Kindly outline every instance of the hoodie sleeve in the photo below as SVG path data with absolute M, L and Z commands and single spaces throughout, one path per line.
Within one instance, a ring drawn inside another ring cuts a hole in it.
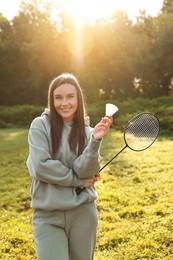
M 46 183 L 54 184 L 62 186 L 66 186 L 77 187 L 84 185 L 84 180 L 80 179 L 74 172 L 73 169 L 70 169 L 62 164 L 59 160 L 56 160 L 51 157 L 50 147 L 46 130 L 42 121 L 40 118 L 36 118 L 32 123 L 29 132 L 28 136 L 29 150 L 29 155 L 27 161 L 27 166 L 31 177 Z
M 98 173 L 100 168 L 100 155 L 99 151 L 101 143 L 101 141 L 99 141 L 93 138 L 92 134 L 89 141 L 89 142 L 87 146 L 81 155 L 75 160 L 73 164 L 73 168 L 78 177 L 83 178 L 88 178 L 92 177 Z

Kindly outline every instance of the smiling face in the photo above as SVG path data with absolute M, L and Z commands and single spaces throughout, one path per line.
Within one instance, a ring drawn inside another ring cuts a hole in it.
M 63 83 L 65 84 L 62 84 L 55 89 L 53 93 L 54 102 L 54 106 L 57 113 L 62 117 L 64 121 L 69 122 L 73 120 L 75 113 L 77 109 L 78 102 L 77 95 L 77 91 L 75 87 L 71 84 L 67 83 Z

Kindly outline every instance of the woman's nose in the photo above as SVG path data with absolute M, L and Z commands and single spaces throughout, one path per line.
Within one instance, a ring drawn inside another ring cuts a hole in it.
M 62 101 L 61 105 L 67 105 L 68 103 L 66 98 L 63 98 Z

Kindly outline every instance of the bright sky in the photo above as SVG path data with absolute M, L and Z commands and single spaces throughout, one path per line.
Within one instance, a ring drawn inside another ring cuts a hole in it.
M 98 18 L 104 18 L 109 16 L 113 10 L 122 10 L 126 11 L 130 19 L 139 14 L 139 10 L 145 9 L 147 14 L 153 16 L 157 15 L 161 8 L 163 4 L 163 0 L 58 0 L 55 2 L 62 2 L 68 12 L 80 23 L 83 18 L 82 17 L 88 18 L 92 22 Z M 13 16 L 17 14 L 19 5 L 22 0 L 0 0 L 0 11 L 3 15 L 9 19 L 13 19 Z

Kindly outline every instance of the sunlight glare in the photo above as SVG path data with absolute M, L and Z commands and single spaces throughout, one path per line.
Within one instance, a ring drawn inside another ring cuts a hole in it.
M 86 21 L 90 23 L 90 24 L 94 24 L 98 19 L 109 17 L 113 10 L 113 5 L 115 5 L 115 1 L 111 0 L 104 1 L 96 0 L 71 0 L 63 0 L 62 3 L 62 5 L 67 12 L 68 14 L 72 16 L 76 24 L 79 26 L 85 22 Z
M 117 11 L 122 11 L 126 12 L 129 19 L 135 19 L 135 14 L 136 16 L 139 14 L 139 10 L 143 10 L 147 9 L 149 10 L 145 13 L 148 14 L 150 9 L 151 14 L 156 6 L 155 4 L 152 5 L 145 0 L 120 0 L 122 1 L 114 0 L 59 0 L 58 2 L 63 10 L 65 10 L 67 14 L 72 17 L 76 25 L 76 34 L 73 38 L 69 40 L 68 48 L 72 54 L 80 59 L 82 57 L 89 53 L 93 46 L 93 36 L 85 32 L 83 34 L 83 24 L 88 23 L 94 25 L 97 20 L 103 19 L 108 20 L 113 13 Z M 159 8 L 161 8 L 161 4 L 163 0 L 157 0 L 161 2 Z M 155 14 L 160 10 L 156 8 Z
M 67 13 L 72 16 L 77 26 L 80 27 L 83 23 L 87 21 L 91 24 L 95 24 L 96 21 L 103 18 L 104 19 L 108 19 L 114 11 L 122 11 L 126 12 L 129 18 L 130 19 L 134 20 L 135 16 L 139 15 L 139 10 L 146 10 L 146 14 L 157 15 L 157 14 L 161 8 L 163 3 L 163 0 L 157 0 L 157 5 L 155 2 L 153 3 L 149 2 L 151 1 L 141 0 L 120 0 L 122 1 L 114 0 L 60 0 L 61 4 L 64 9 L 65 9 Z
M 18 11 L 18 5 L 19 7 L 20 0 L 12 0 L 14 1 L 8 0 L 4 0 L 2 3 L 0 0 L 0 12 L 2 12 L 5 16 L 6 17 L 11 20 L 12 18 L 13 20 L 14 15 L 17 15 Z
M 146 14 L 152 15 L 157 15 L 161 8 L 163 4 L 163 0 L 152 1 L 150 0 L 46 0 L 55 3 L 55 6 L 62 6 L 64 10 L 66 10 L 73 18 L 78 26 L 79 26 L 86 21 L 94 25 L 96 21 L 102 18 L 107 19 L 113 12 L 118 10 L 122 11 L 122 10 L 126 12 L 129 18 L 130 19 L 134 20 L 135 16 L 139 15 L 139 10 L 146 10 Z M 12 19 L 18 13 L 18 9 L 19 5 L 23 0 L 0 0 L 0 10 L 7 18 Z M 29 0 L 25 0 L 26 3 Z M 37 2 L 39 1 L 34 1 Z

